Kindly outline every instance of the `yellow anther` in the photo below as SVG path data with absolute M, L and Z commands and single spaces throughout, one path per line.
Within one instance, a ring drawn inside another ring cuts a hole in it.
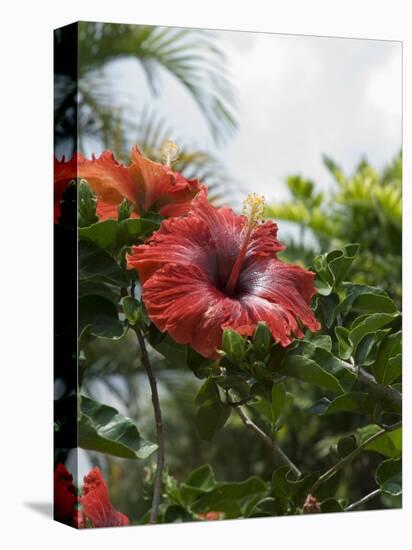
M 162 160 L 165 165 L 170 166 L 177 160 L 180 154 L 180 148 L 176 143 L 171 140 L 168 140 L 163 143 L 160 152 Z
M 248 195 L 243 204 L 243 213 L 248 219 L 248 224 L 249 226 L 253 225 L 256 221 L 262 220 L 264 216 L 265 204 L 265 200 L 263 196 L 255 193 L 252 193 Z

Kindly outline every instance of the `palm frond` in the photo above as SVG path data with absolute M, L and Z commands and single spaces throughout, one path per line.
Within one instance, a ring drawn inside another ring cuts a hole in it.
M 79 23 L 79 74 L 80 80 L 90 72 L 103 67 L 110 61 L 121 58 L 134 58 L 140 63 L 146 75 L 149 86 L 154 94 L 160 94 L 163 69 L 176 78 L 191 95 L 206 119 L 214 139 L 218 141 L 233 133 L 237 126 L 235 118 L 234 97 L 232 86 L 227 76 L 228 72 L 225 56 L 214 42 L 215 37 L 210 31 L 164 27 L 92 23 Z

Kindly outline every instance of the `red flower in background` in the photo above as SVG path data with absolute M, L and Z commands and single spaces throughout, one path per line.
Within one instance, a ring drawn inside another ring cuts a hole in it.
M 97 210 L 97 215 L 101 221 L 108 218 L 117 218 L 117 208 L 124 198 L 128 199 L 132 204 L 134 209 L 132 216 L 138 216 L 149 210 L 158 213 L 163 216 L 174 216 L 186 213 L 190 208 L 191 200 L 203 187 L 198 180 L 187 180 L 180 173 L 172 171 L 170 164 L 175 160 L 178 153 L 178 146 L 168 141 L 162 149 L 162 153 L 165 159 L 166 165 L 149 160 L 142 155 L 137 147 L 133 147 L 131 153 L 131 164 L 127 166 L 117 162 L 111 151 L 105 151 L 97 158 L 93 156 L 91 160 L 86 159 L 80 154 L 75 155 L 71 161 L 67 162 L 55 160 L 55 210 L 59 216 L 60 200 L 67 185 L 73 178 L 85 178 L 98 197 Z
M 124 526 L 129 525 L 129 520 L 126 515 L 114 509 L 109 498 L 107 486 L 99 469 L 95 466 L 84 478 L 83 491 L 83 495 L 80 499 L 85 514 L 95 527 Z
M 144 302 L 150 318 L 161 331 L 167 331 L 176 342 L 190 345 L 203 356 L 213 358 L 217 356 L 216 349 L 220 346 L 223 328 L 231 328 L 244 335 L 252 335 L 258 321 L 265 321 L 275 340 L 285 347 L 295 338 L 303 336 L 298 320 L 313 331 L 321 328 L 310 307 L 311 298 L 316 293 L 313 282 L 314 274 L 296 265 L 287 264 L 277 259 L 276 253 L 284 249 L 277 239 L 277 225 L 270 221 L 260 225 L 256 221 L 263 213 L 263 200 L 255 195 L 250 196 L 246 204 L 247 216 L 235 215 L 231 209 L 214 207 L 208 202 L 205 192 L 200 192 L 194 200 L 191 212 L 186 216 L 163 221 L 160 228 L 145 245 L 134 247 L 128 259 L 128 267 L 137 269 L 142 286 Z
M 78 497 L 72 476 L 63 464 L 58 464 L 54 474 L 54 514 L 57 521 L 79 528 L 86 528 L 86 518 L 88 518 L 94 527 L 99 527 L 122 526 L 129 525 L 129 520 L 126 515 L 114 509 L 110 500 L 107 487 L 99 468 L 94 468 L 84 477 L 83 496 Z M 82 505 L 77 508 L 77 504 Z
M 62 160 L 58 160 L 54 157 L 54 223 L 58 222 L 61 212 L 61 201 L 68 184 L 77 177 L 77 166 L 80 158 L 84 158 L 80 155 L 74 155 L 68 162 L 63 155 Z
M 58 464 L 54 473 L 54 516 L 57 521 L 70 525 L 73 524 L 75 510 L 75 506 L 77 502 L 77 498 L 76 489 L 73 483 L 73 476 L 71 475 L 63 464 Z

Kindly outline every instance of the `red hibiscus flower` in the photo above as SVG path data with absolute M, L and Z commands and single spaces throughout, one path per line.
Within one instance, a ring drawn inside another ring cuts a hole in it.
M 54 473 L 54 516 L 57 521 L 70 525 L 74 524 L 73 523 L 75 507 L 77 500 L 76 489 L 73 483 L 73 478 L 66 468 L 63 464 L 58 464 Z
M 216 348 L 220 347 L 223 328 L 230 328 L 244 335 L 252 335 L 258 321 L 265 321 L 275 340 L 286 347 L 295 338 L 304 336 L 298 322 L 316 332 L 320 327 L 310 307 L 311 298 L 316 293 L 313 282 L 314 274 L 296 265 L 287 264 L 277 259 L 276 253 L 284 249 L 277 239 L 277 225 L 269 221 L 259 225 L 256 220 L 263 215 L 263 200 L 252 194 L 246 202 L 246 215 L 235 215 L 231 209 L 214 207 L 208 202 L 205 192 L 200 192 L 194 200 L 191 212 L 186 216 L 163 221 L 160 228 L 145 245 L 133 247 L 128 259 L 128 267 L 136 269 L 141 280 L 144 301 L 150 318 L 161 331 L 167 331 L 176 342 L 190 345 L 203 356 L 214 359 L 217 355 Z
M 83 495 L 80 499 L 85 514 L 95 527 L 124 526 L 129 525 L 129 520 L 126 515 L 114 509 L 109 498 L 108 491 L 106 484 L 99 469 L 95 466 L 84 478 Z
M 65 191 L 69 183 L 77 178 L 77 167 L 79 160 L 84 158 L 79 154 L 74 156 L 68 161 L 66 161 L 64 155 L 61 160 L 54 158 L 54 223 L 58 223 L 61 212 L 61 201 Z
M 117 218 L 117 207 L 125 197 L 132 203 L 133 209 L 132 217 L 141 215 L 149 210 L 158 213 L 163 216 L 174 216 L 186 213 L 190 208 L 191 200 L 203 187 L 198 180 L 187 180 L 179 173 L 173 171 L 169 164 L 175 160 L 178 151 L 177 146 L 171 142 L 167 142 L 162 150 L 166 165 L 149 160 L 142 155 L 137 147 L 133 147 L 131 153 L 131 163 L 128 167 L 118 162 L 111 151 L 105 151 L 97 159 L 94 155 L 91 160 L 85 159 L 81 154 L 77 154 L 70 162 L 55 161 L 55 203 L 58 215 L 60 201 L 67 183 L 74 178 L 85 178 L 98 197 L 97 214 L 100 220 L 111 218 Z
M 56 520 L 71 526 L 78 528 L 86 528 L 86 517 L 94 527 L 99 527 L 122 526 L 129 525 L 129 520 L 127 516 L 113 508 L 109 496 L 106 484 L 99 469 L 94 467 L 84 478 L 83 496 L 77 498 L 76 489 L 73 483 L 73 478 L 66 468 L 63 464 L 58 464 L 55 471 L 54 478 L 54 515 Z

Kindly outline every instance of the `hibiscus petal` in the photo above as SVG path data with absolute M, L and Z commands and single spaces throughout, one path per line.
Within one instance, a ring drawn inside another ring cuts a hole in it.
M 59 219 L 61 211 L 60 203 L 64 193 L 69 183 L 77 178 L 77 174 L 78 164 L 84 160 L 84 157 L 80 154 L 76 154 L 68 161 L 66 161 L 64 155 L 60 161 L 55 156 L 54 161 L 54 223 L 57 223 Z
M 150 240 L 144 245 L 132 247 L 131 254 L 127 256 L 128 269 L 135 268 L 138 272 L 142 284 L 159 269 L 169 263 L 185 266 L 194 265 L 208 273 L 211 278 L 215 277 L 216 267 L 211 258 L 215 252 L 214 244 L 210 237 L 209 231 L 205 223 L 201 219 L 186 217 L 163 220 L 159 230 L 155 232 Z
M 102 475 L 99 469 L 95 466 L 84 479 L 83 494 L 80 500 L 85 514 L 92 523 L 94 527 L 99 527 L 122 526 L 129 525 L 129 520 L 126 515 L 114 509 L 110 501 L 106 484 Z
M 152 161 L 141 154 L 137 147 L 133 147 L 131 155 L 132 163 L 129 169 L 130 173 L 136 184 L 138 191 L 138 203 L 143 211 L 148 211 L 150 210 L 158 212 L 163 216 L 172 216 L 181 215 L 187 213 L 191 205 L 191 201 L 194 197 L 203 187 L 198 180 L 187 180 L 180 174 L 171 170 L 168 166 Z
M 167 331 L 175 341 L 181 344 L 190 344 L 197 351 L 206 357 L 216 357 L 216 347 L 220 347 L 222 332 L 222 327 L 232 319 L 237 319 L 242 316 L 242 310 L 240 305 L 237 301 L 225 296 L 212 284 L 206 274 L 197 267 L 192 265 L 181 266 L 174 264 L 169 264 L 158 271 L 143 285 L 143 298 L 150 318 L 161 331 Z
M 105 151 L 97 158 L 93 155 L 92 160 L 84 159 L 78 164 L 78 177 L 86 179 L 90 186 L 100 199 L 109 204 L 118 205 L 125 198 L 129 199 L 132 203 L 136 203 L 137 195 L 137 186 L 131 175 L 128 167 L 116 161 L 115 157 L 111 151 Z
M 276 314 L 273 310 L 273 320 L 281 314 L 290 328 L 284 327 L 284 338 L 276 334 L 279 327 L 279 322 L 272 322 L 268 319 L 264 319 L 272 329 L 273 336 L 283 345 L 287 345 L 291 342 L 290 333 L 298 337 L 304 336 L 296 321 L 298 319 L 313 331 L 319 330 L 320 326 L 310 307 L 311 299 L 316 292 L 313 282 L 315 274 L 296 265 L 288 264 L 276 259 L 269 260 L 257 260 L 241 273 L 239 284 L 241 288 L 246 294 L 246 298 L 242 299 L 248 307 L 259 308 L 260 315 L 264 315 L 262 309 L 266 309 L 270 306 L 276 308 Z M 268 303 L 262 306 L 262 300 Z
M 75 506 L 77 501 L 76 490 L 73 481 L 73 477 L 63 464 L 59 463 L 56 468 L 54 474 L 54 516 L 57 521 L 70 525 L 73 525 L 73 515 L 75 511 Z

